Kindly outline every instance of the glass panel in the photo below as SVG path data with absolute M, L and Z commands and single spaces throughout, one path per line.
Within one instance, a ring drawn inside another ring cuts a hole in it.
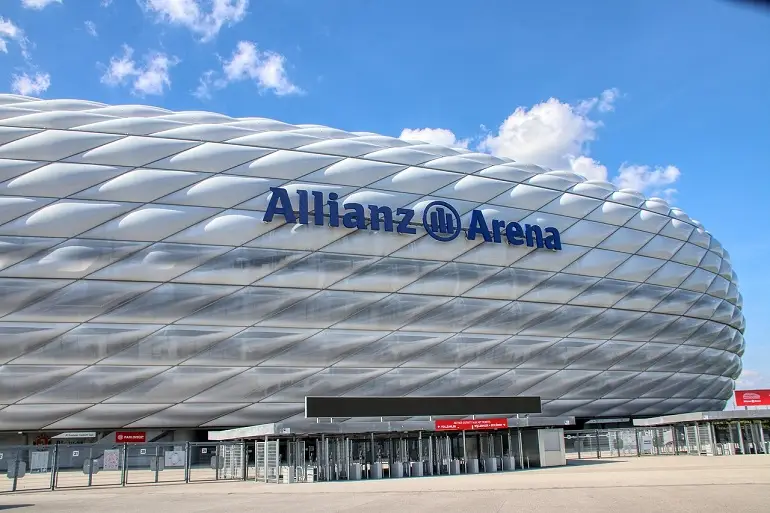
M 237 329 L 233 328 L 187 326 L 176 325 L 166 327 L 151 335 L 137 344 L 133 345 L 116 355 L 106 359 L 103 363 L 115 365 L 169 365 L 176 364 L 193 356 L 236 333 Z
M 205 285 L 171 284 L 167 283 L 156 288 L 101 317 L 97 321 L 105 322 L 170 323 L 187 316 L 222 297 L 235 291 L 237 287 Z M 126 285 L 121 283 L 121 287 Z
M 284 326 L 316 328 L 323 328 L 328 327 L 347 318 L 357 311 L 383 298 L 386 294 L 378 293 L 364 293 L 333 291 L 326 290 L 314 295 L 293 305 L 261 323 L 266 326 Z
M 82 366 L 56 366 L 52 365 L 40 366 L 12 365 L 0 366 L 0 403 L 13 403 L 39 391 L 52 386 L 82 369 Z
M 508 372 L 478 388 L 472 391 L 475 396 L 513 396 L 520 395 L 529 388 L 553 375 L 556 371 L 542 370 L 517 369 Z
M 292 263 L 260 281 L 259 286 L 296 287 L 318 289 L 326 288 L 338 281 L 349 276 L 363 267 L 377 260 L 375 257 L 336 254 L 316 252 L 305 258 L 296 262 Z
M 618 339 L 634 341 L 649 341 L 659 332 L 667 327 L 678 318 L 674 316 L 661 314 L 647 313 L 637 320 L 632 322 L 623 328 L 614 338 Z
M 273 288 L 262 287 L 246 287 L 233 294 L 223 298 L 185 318 L 182 322 L 186 324 L 204 324 L 242 326 L 250 326 L 257 323 L 272 314 L 313 294 L 311 290 Z
M 0 278 L 0 316 L 17 310 L 29 304 L 35 305 L 38 300 L 58 289 L 63 287 L 72 282 L 67 280 L 44 280 Z
M 680 289 L 676 289 L 661 301 L 654 309 L 655 312 L 665 313 L 669 314 L 680 315 L 684 314 L 703 294 L 688 291 Z
M 515 336 L 494 347 L 486 353 L 480 355 L 468 363 L 466 367 L 475 368 L 508 368 L 515 367 L 532 358 L 539 353 L 556 343 L 560 339 L 556 338 L 528 337 L 524 336 Z
M 543 399 L 555 399 L 560 397 L 581 384 L 598 375 L 600 371 L 568 370 L 562 370 L 524 391 L 524 395 L 532 395 L 541 397 Z
M 658 333 L 653 340 L 656 342 L 681 343 L 692 335 L 705 321 L 703 320 L 681 317 Z
M 213 427 L 220 426 L 224 427 L 239 426 L 248 426 L 279 422 L 295 415 L 304 414 L 304 405 L 295 403 L 260 403 L 247 406 L 247 407 L 215 419 L 203 425 L 203 427 Z
M 382 396 L 397 397 L 404 396 L 450 372 L 446 369 L 433 369 L 427 368 L 415 369 L 397 368 L 368 381 L 360 387 L 351 390 L 345 395 L 357 396 L 384 397 Z
M 705 319 L 710 319 L 714 314 L 722 301 L 720 299 L 707 295 L 703 295 L 687 313 L 688 316 L 697 317 Z
M 335 284 L 332 288 L 342 290 L 356 290 L 394 292 L 413 282 L 423 275 L 439 267 L 443 263 L 420 260 L 413 260 L 398 258 L 385 258 L 377 262 L 366 266 L 347 278 Z
M 506 371 L 504 370 L 474 369 L 457 369 L 436 379 L 412 393 L 407 395 L 412 396 L 458 396 L 468 394 L 483 385 L 503 375 Z
M 648 311 L 652 309 L 659 303 L 669 294 L 674 290 L 670 288 L 646 284 L 641 284 L 634 290 L 629 293 L 613 307 L 617 308 L 641 311 Z
M 704 350 L 704 348 L 693 346 L 676 346 L 675 350 L 666 355 L 665 359 L 661 359 L 651 365 L 648 370 L 653 371 L 688 371 L 688 369 Z
M 76 413 L 49 426 L 49 429 L 81 429 L 86 430 L 91 429 L 95 426 L 100 426 L 104 428 L 118 428 L 171 406 L 171 404 L 156 404 L 152 405 L 138 404 L 97 404 L 83 411 Z
M 307 396 L 329 396 L 340 395 L 371 380 L 385 372 L 383 369 L 360 368 L 355 369 L 334 367 L 334 368 L 326 369 L 298 383 L 294 384 L 264 400 L 268 402 L 303 402 Z
M 712 321 L 707 321 L 686 340 L 683 344 L 707 347 L 714 343 L 724 327 L 720 324 Z
M 636 372 L 604 371 L 594 377 L 568 391 L 562 397 L 565 399 L 593 399 L 602 397 L 639 374 Z
M 19 405 L 18 404 L 8 406 L 2 410 L 2 415 L 0 415 L 0 430 L 14 431 L 19 430 L 33 430 L 42 429 L 53 422 L 90 406 L 86 404 L 46 404 L 45 406 L 37 405 Z
M 665 357 L 674 350 L 676 346 L 669 344 L 646 343 L 619 362 L 611 367 L 612 370 L 630 370 L 643 371 L 650 367 L 656 360 L 661 359 Z
M 199 267 L 175 279 L 176 282 L 208 283 L 213 284 L 238 285 L 247 285 L 307 255 L 307 253 L 242 247 L 213 258 Z
M 486 279 L 477 286 L 465 294 L 468 296 L 475 297 L 505 299 L 515 299 L 520 297 L 555 274 L 551 272 L 506 268 L 498 273 Z
M 295 342 L 306 339 L 317 332 L 317 330 L 277 329 L 264 328 L 249 328 L 217 344 L 206 351 L 185 361 L 181 365 L 228 365 L 249 367 L 260 363 L 285 349 Z
M 581 294 L 570 302 L 572 304 L 590 306 L 609 307 L 613 305 L 637 287 L 636 283 L 624 281 L 607 279 L 602 279 L 587 289 Z
M 336 327 L 358 329 L 397 329 L 412 320 L 428 312 L 439 308 L 450 299 L 446 297 L 436 296 L 424 296 L 400 294 L 393 294 L 380 301 L 366 307 L 340 323 Z
M 248 405 L 242 403 L 224 404 L 220 403 L 212 404 L 201 404 L 182 403 L 173 406 L 148 417 L 143 418 L 125 427 L 130 428 L 136 427 L 141 428 L 147 428 L 151 427 L 160 428 L 175 428 L 178 426 L 199 426 L 212 420 L 240 409 Z
M 385 336 L 389 332 L 375 331 L 329 330 L 325 330 L 307 339 L 294 343 L 284 352 L 265 362 L 263 366 L 326 366 L 331 365 L 339 360 L 360 350 L 372 342 Z
M 634 351 L 640 348 L 642 344 L 638 342 L 612 341 L 608 341 L 597 348 L 571 363 L 567 368 L 596 370 L 607 369 Z
M 122 391 L 133 387 L 145 380 L 165 370 L 168 367 L 144 367 L 92 366 L 64 380 L 58 384 L 23 401 L 24 403 L 31 403 L 100 402 Z
M 342 367 L 395 367 L 406 362 L 447 338 L 450 334 L 442 333 L 395 332 L 369 345 L 360 351 L 338 362 L 335 366 Z
M 110 264 L 146 246 L 146 243 L 112 241 L 81 239 L 74 239 L 27 259 L 11 268 L 5 270 L 2 275 L 9 276 L 73 278 L 81 278 Z
M 481 318 L 509 304 L 507 301 L 461 298 L 456 298 L 432 311 L 417 321 L 409 325 L 406 329 L 419 331 L 458 332 L 470 327 Z
M 535 325 L 540 319 L 544 318 L 559 307 L 560 305 L 540 303 L 531 303 L 516 301 L 509 306 L 497 311 L 483 319 L 483 321 L 467 329 L 468 332 L 510 334 L 517 333 L 527 326 Z
M 42 347 L 18 359 L 13 363 L 40 364 L 91 364 L 117 353 L 159 329 L 158 325 L 145 326 L 141 325 L 117 325 L 83 324 L 64 334 Z
M 405 293 L 457 296 L 461 294 L 478 283 L 485 278 L 500 271 L 501 267 L 496 267 L 455 262 L 450 262 L 438 269 L 429 273 L 401 291 Z
M 60 243 L 66 239 L 56 238 L 46 238 L 0 236 L 0 269 L 6 268 L 16 263 L 20 262 L 41 251 Z
M 489 336 L 458 334 L 432 348 L 426 352 L 404 363 L 402 367 L 449 367 L 454 368 L 459 367 L 482 355 L 503 341 L 508 336 Z
M 34 350 L 61 334 L 76 326 L 76 324 L 52 323 L 35 324 L 17 323 L 0 323 L 0 363 L 3 363 Z
M 638 398 L 642 394 L 663 383 L 672 375 L 672 373 L 656 372 L 642 372 L 632 379 L 608 392 L 604 397 L 612 399 L 613 398 L 619 399 L 623 398 L 634 399 Z
M 95 273 L 92 277 L 97 279 L 152 281 L 162 282 L 167 281 L 205 263 L 212 258 L 228 250 L 230 248 L 219 246 L 208 246 L 193 244 L 156 243 L 151 246 L 125 259 L 115 263 Z
M 572 337 L 587 338 L 606 339 L 611 338 L 621 331 L 623 327 L 640 318 L 644 312 L 634 312 L 622 310 L 608 309 L 596 317 L 590 322 L 582 326 L 576 331 L 571 334 Z
M 674 397 L 688 397 L 688 390 L 694 382 L 698 386 L 697 380 L 699 375 L 678 373 L 673 375 L 661 384 L 650 390 L 642 394 L 641 397 L 648 398 L 662 398 L 666 399 Z M 689 397 L 695 397 L 694 394 Z
M 151 283 L 111 282 L 85 280 L 76 282 L 25 308 L 7 317 L 6 320 L 33 321 L 44 321 L 84 322 L 108 311 L 155 286 Z M 46 287 L 48 280 L 41 281 L 40 288 Z
M 231 367 L 174 367 L 150 379 L 143 382 L 131 389 L 110 398 L 105 402 L 112 403 L 173 403 L 182 401 L 202 391 L 226 380 L 243 371 L 243 368 Z
M 592 351 L 601 345 L 605 341 L 573 339 L 563 339 L 525 361 L 519 367 L 524 368 L 551 369 L 559 369 L 563 368 L 576 359 Z
M 598 308 L 566 305 L 561 307 L 557 310 L 541 318 L 537 319 L 536 323 L 530 325 L 520 333 L 526 335 L 551 336 L 566 336 L 598 315 L 602 314 L 604 310 Z
M 554 303 L 566 303 L 597 282 L 598 278 L 580 276 L 565 274 L 558 274 L 538 285 L 531 291 L 521 297 L 521 301 L 549 302 Z
M 320 371 L 320 368 L 279 368 L 257 367 L 248 370 L 201 393 L 189 400 L 191 402 L 210 402 L 229 401 L 256 402 Z M 298 402 L 304 403 L 304 396 Z

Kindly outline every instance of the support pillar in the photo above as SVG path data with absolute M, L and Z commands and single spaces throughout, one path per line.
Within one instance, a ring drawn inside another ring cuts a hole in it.
M 741 452 L 741 454 L 745 455 L 746 453 L 744 442 L 744 439 L 741 426 L 740 421 L 736 421 L 737 426 L 738 436 L 739 441 L 739 445 Z

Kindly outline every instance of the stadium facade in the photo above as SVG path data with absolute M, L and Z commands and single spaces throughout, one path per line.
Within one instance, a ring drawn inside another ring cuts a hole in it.
M 572 174 L 460 149 L 314 125 L 294 125 L 263 118 L 235 118 L 208 112 L 173 112 L 155 107 L 0 95 L 0 431 L 135 428 L 216 428 L 260 424 L 301 417 L 307 395 L 404 396 L 479 395 L 537 395 L 543 398 L 543 415 L 585 418 L 657 415 L 722 408 L 732 393 L 744 350 L 742 301 L 727 251 L 699 223 L 664 201 Z

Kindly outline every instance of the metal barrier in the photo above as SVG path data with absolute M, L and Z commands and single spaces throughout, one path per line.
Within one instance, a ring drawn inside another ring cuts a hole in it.
M 44 446 L 18 446 L 0 447 L 0 493 L 7 492 L 114 486 L 122 486 L 134 484 L 179 483 L 225 480 L 246 480 L 247 455 L 246 442 L 162 443 L 100 444 L 60 444 Z

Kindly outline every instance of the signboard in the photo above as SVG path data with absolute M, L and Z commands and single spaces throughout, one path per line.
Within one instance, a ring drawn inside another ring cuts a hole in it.
M 756 390 L 735 390 L 735 400 L 736 406 L 770 406 L 770 389 L 760 389 Z
M 65 432 L 52 437 L 54 439 L 85 439 L 96 438 L 96 432 Z
M 268 223 L 278 220 L 290 224 L 342 226 L 353 229 L 394 232 L 401 234 L 416 234 L 419 226 L 431 237 L 440 242 L 449 242 L 461 236 L 468 240 L 480 239 L 488 243 L 523 245 L 557 251 L 562 249 L 560 235 L 557 228 L 503 221 L 486 217 L 484 210 L 474 209 L 463 217 L 453 205 L 443 201 L 432 201 L 422 206 L 422 212 L 412 208 L 356 203 L 354 193 L 340 205 L 338 193 L 332 192 L 325 195 L 323 191 L 291 190 L 280 187 L 270 187 L 270 194 L 263 222 Z M 296 196 L 298 201 L 292 202 L 291 196 Z
M 103 457 L 103 466 L 104 470 L 119 470 L 120 466 L 120 449 L 108 449 L 104 450 Z
M 146 442 L 146 433 L 133 431 L 129 432 L 123 431 L 116 431 L 116 442 L 121 443 L 142 443 Z
M 504 418 L 497 418 L 495 419 L 458 420 L 439 420 L 435 421 L 435 427 L 436 431 L 456 431 L 479 430 L 508 429 L 508 421 Z

